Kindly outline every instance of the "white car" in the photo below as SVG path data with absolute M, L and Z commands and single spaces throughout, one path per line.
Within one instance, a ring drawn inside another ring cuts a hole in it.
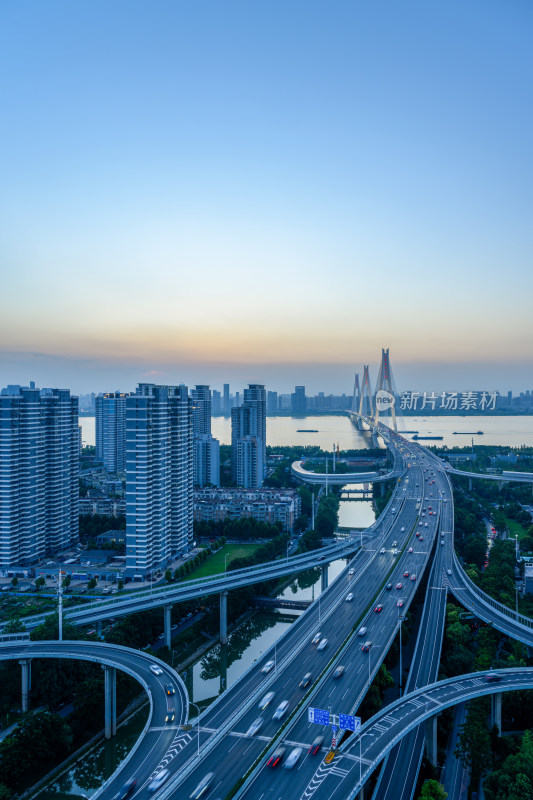
M 264 710 L 269 704 L 272 700 L 274 696 L 274 692 L 270 691 L 272 692 L 269 692 L 263 697 L 258 706 L 259 710 Z
M 382 547 L 379 552 L 381 553 L 379 554 L 385 554 L 386 551 L 384 547 Z
M 350 602 L 351 601 L 353 600 L 353 593 L 350 592 L 346 597 L 346 601 Z
M 298 761 L 300 757 L 302 752 L 302 748 L 298 747 L 294 747 L 291 751 L 284 764 L 284 768 L 289 769 L 293 768 Z
M 285 714 L 287 710 L 289 705 L 289 701 L 284 700 L 277 708 L 273 715 L 273 720 L 280 720 Z
M 156 675 L 159 675 L 163 674 L 163 670 L 159 666 L 155 664 L 151 664 L 150 666 L 150 670 Z
M 248 730 L 246 734 L 248 736 L 252 736 L 256 734 L 261 728 L 263 723 L 263 717 L 258 717 L 253 721 Z
M 354 574 L 354 569 L 352 568 L 348 571 L 348 575 L 353 576 Z
M 274 667 L 275 663 L 273 660 L 268 660 L 261 670 L 262 673 L 269 673 Z
M 170 773 L 168 769 L 163 769 L 158 773 L 156 774 L 152 780 L 148 785 L 148 791 L 153 792 L 157 791 L 163 784 L 168 778 Z
M 327 638 L 323 638 L 318 645 L 318 648 L 316 648 L 320 651 L 324 649 L 327 645 Z

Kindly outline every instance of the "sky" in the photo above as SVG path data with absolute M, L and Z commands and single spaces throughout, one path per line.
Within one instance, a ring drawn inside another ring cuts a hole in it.
M 23 0 L 0 3 L 0 382 L 61 386 L 80 392 L 133 389 L 137 381 L 240 386 L 257 381 L 281 392 L 303 383 L 309 391 L 351 392 L 354 371 L 369 363 L 375 381 L 382 347 L 387 347 L 399 389 L 533 389 L 532 251 L 533 139 L 533 6 L 529 0 L 328 0 L 152 0 Z

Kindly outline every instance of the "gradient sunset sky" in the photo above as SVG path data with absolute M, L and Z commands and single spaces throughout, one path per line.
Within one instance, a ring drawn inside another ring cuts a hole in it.
M 310 391 L 351 392 L 354 369 L 372 363 L 374 380 L 382 347 L 389 347 L 398 388 L 533 390 L 533 47 L 533 4 L 528 0 L 350 0 L 145 0 L 22 0 L 0 3 L 0 187 L 0 382 L 66 386 L 76 392 L 132 389 L 138 380 L 242 385 L 256 380 L 282 392 L 304 383 Z

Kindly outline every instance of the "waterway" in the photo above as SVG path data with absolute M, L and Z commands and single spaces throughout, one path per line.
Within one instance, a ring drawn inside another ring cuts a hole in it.
M 442 436 L 443 440 L 423 441 L 426 445 L 461 447 L 470 446 L 473 438 L 475 444 L 511 446 L 516 447 L 523 445 L 533 446 L 533 416 L 444 416 L 426 417 L 403 417 L 399 422 L 399 430 L 419 431 L 419 435 Z M 347 416 L 324 416 L 299 417 L 267 417 L 267 445 L 313 445 L 331 451 L 335 442 L 341 450 L 373 447 L 370 433 L 358 431 Z M 222 444 L 231 444 L 231 422 L 229 418 L 212 417 L 212 431 Z M 80 417 L 83 444 L 95 445 L 95 417 Z M 298 433 L 299 429 L 314 429 L 317 433 Z M 483 431 L 479 436 L 476 431 Z M 406 434 L 410 439 L 412 434 Z

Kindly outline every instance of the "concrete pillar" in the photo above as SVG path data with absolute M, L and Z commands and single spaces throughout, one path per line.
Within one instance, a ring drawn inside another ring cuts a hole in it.
M 116 668 L 105 665 L 101 665 L 104 671 L 105 712 L 105 738 L 109 739 L 116 734 Z
M 470 477 L 468 482 L 469 486 L 469 489 L 471 492 L 472 488 L 472 478 Z
M 102 639 L 102 622 L 100 619 L 96 624 L 96 633 L 98 638 L 101 639 Z
M 220 592 L 220 643 L 223 645 L 227 644 L 227 600 L 228 592 Z
M 426 750 L 428 759 L 433 766 L 437 766 L 437 715 L 434 715 L 426 721 Z
M 227 686 L 227 647 L 223 645 L 220 650 L 220 686 L 219 693 L 222 694 L 226 690 Z
M 321 591 L 323 592 L 328 586 L 328 564 L 324 564 L 321 568 Z
M 383 497 L 385 493 L 385 485 L 383 481 L 382 483 L 381 481 L 380 486 L 381 497 Z
M 501 692 L 491 695 L 491 727 L 497 726 L 498 734 L 501 735 L 502 724 L 501 719 L 502 696 Z
M 31 659 L 22 659 L 18 661 L 21 666 L 21 709 L 23 713 L 27 712 L 29 709 L 29 698 L 31 687 L 31 667 L 30 669 Z
M 167 605 L 169 606 L 164 606 L 164 636 L 165 644 L 170 651 L 171 647 L 171 615 L 172 605 Z

